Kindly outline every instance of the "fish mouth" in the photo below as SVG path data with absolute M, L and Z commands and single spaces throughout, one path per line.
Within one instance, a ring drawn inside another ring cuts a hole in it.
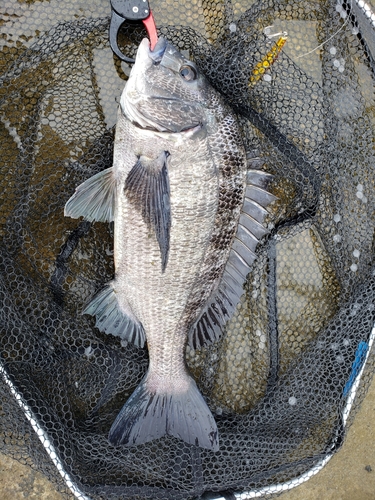
M 161 61 L 164 55 L 165 51 L 167 47 L 167 40 L 162 37 L 160 37 L 157 42 L 153 50 L 149 50 L 148 56 L 154 63 L 155 64 L 159 64 Z

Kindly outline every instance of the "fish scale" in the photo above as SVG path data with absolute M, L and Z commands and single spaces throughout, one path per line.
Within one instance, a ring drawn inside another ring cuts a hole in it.
M 206 162 L 207 152 L 204 147 L 197 148 L 194 164 L 191 168 L 191 176 L 187 177 L 183 168 L 185 148 L 176 147 L 161 139 L 157 147 L 162 150 L 167 147 L 170 151 L 171 157 L 168 167 L 171 187 L 171 209 L 173 220 L 170 237 L 170 253 L 167 267 L 164 273 L 161 272 L 159 247 L 138 213 L 134 212 L 124 196 L 119 203 L 120 218 L 115 222 L 115 256 L 118 248 L 122 251 L 122 259 L 116 266 L 116 274 L 124 291 L 124 296 L 131 297 L 133 309 L 147 332 L 148 343 L 164 334 L 172 335 L 177 322 L 185 309 L 185 305 L 199 269 L 207 243 L 207 237 L 212 229 L 217 200 L 217 179 L 213 176 L 214 165 L 211 174 L 207 175 L 207 169 L 202 168 L 202 160 Z M 138 128 L 127 122 L 133 138 L 142 133 Z M 129 288 L 128 281 L 135 284 Z M 145 150 L 145 155 L 153 152 Z M 198 161 L 200 153 L 203 159 Z M 159 304 L 162 296 L 163 304 Z
M 220 449 L 216 423 L 194 380 L 187 371 L 185 356 L 186 344 L 199 348 L 217 340 L 240 300 L 247 274 L 254 259 L 257 242 L 267 232 L 262 224 L 267 205 L 276 198 L 264 189 L 271 176 L 259 171 L 247 172 L 247 161 L 236 117 L 218 93 L 213 90 L 194 65 L 162 38 L 151 52 L 147 39 L 143 40 L 138 50 L 136 61 L 121 98 L 116 131 L 113 167 L 84 182 L 66 204 L 65 213 L 72 217 L 84 216 L 87 220 L 114 221 L 114 244 L 115 278 L 95 296 L 82 312 L 96 316 L 96 327 L 141 347 L 147 342 L 149 365 L 147 374 L 120 411 L 109 433 L 109 441 L 116 445 L 136 445 L 168 435 L 213 451 Z

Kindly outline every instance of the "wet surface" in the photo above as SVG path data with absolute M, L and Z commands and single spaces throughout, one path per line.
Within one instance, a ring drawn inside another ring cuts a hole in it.
M 54 485 L 47 480 L 41 473 L 37 472 L 29 467 L 22 464 L 2 454 L 0 456 L 0 496 L 2 500 L 22 500 L 26 498 L 30 500 L 59 500 L 63 498 L 55 489 Z

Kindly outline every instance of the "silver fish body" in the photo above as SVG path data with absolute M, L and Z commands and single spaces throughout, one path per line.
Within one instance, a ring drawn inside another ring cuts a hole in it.
M 262 225 L 266 205 L 275 198 L 264 189 L 268 180 L 267 174 L 255 171 L 248 173 L 245 152 L 235 116 L 219 94 L 212 89 L 196 67 L 162 38 L 151 53 L 147 39 L 140 44 L 134 66 L 121 98 L 116 131 L 113 167 L 89 179 L 79 187 L 66 205 L 65 214 L 74 217 L 84 216 L 88 220 L 114 221 L 115 279 L 94 297 L 83 313 L 96 315 L 98 328 L 142 347 L 146 340 L 150 359 L 148 372 L 142 382 L 122 408 L 110 431 L 109 439 L 112 444 L 136 445 L 167 435 L 172 435 L 189 443 L 216 451 L 219 446 L 215 420 L 186 367 L 184 356 L 187 341 L 195 348 L 209 343 L 219 338 L 223 326 L 234 310 L 242 293 L 242 285 L 251 264 L 258 239 L 266 232 Z

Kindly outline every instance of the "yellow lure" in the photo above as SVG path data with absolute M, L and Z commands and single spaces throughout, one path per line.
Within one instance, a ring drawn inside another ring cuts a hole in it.
M 259 81 L 266 71 L 274 62 L 278 56 L 282 49 L 287 39 L 287 35 L 283 34 L 276 42 L 271 49 L 261 61 L 257 63 L 252 72 L 252 74 L 249 80 L 249 86 L 252 86 Z

